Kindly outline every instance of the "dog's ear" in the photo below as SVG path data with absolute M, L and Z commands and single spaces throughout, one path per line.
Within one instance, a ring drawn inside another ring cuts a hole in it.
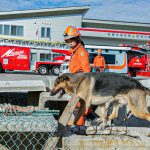
M 69 81 L 69 76 L 68 78 L 67 74 L 62 74 L 64 75 L 61 75 L 60 81 L 65 81 L 63 80 Z

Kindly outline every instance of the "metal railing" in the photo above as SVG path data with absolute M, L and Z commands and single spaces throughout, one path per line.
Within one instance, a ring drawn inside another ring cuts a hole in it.
M 16 46 L 28 47 L 32 48 L 36 48 L 49 49 L 53 48 L 64 49 L 68 49 L 68 45 L 66 43 L 62 42 L 51 42 L 41 41 L 31 40 L 17 39 L 0 37 L 0 45 Z

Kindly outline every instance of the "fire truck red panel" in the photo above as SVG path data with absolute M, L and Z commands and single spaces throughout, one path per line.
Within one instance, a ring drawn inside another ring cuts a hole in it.
M 3 68 L 3 69 L 8 70 L 30 70 L 30 48 L 21 47 L 11 46 L 0 46 L 0 62 Z

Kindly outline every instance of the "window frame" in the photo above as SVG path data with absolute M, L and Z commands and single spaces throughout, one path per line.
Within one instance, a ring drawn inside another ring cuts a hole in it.
M 41 27 L 41 38 L 50 38 L 51 36 L 51 28 L 49 27 Z
M 3 32 L 4 35 L 10 35 L 10 28 L 11 28 L 11 25 L 4 25 L 4 31 Z M 5 27 L 8 27 L 8 34 L 5 33 L 7 30 L 5 30 L 5 29 L 7 29 L 7 28 L 5 28 Z

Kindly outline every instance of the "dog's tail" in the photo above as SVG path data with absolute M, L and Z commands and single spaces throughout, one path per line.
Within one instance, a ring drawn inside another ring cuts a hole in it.
M 146 94 L 150 96 L 150 89 L 145 87 L 145 90 Z
M 143 112 L 139 111 L 137 107 L 132 103 L 131 99 L 129 99 L 128 102 L 129 107 L 131 110 L 131 111 L 133 114 L 134 115 L 139 118 L 144 119 L 150 122 L 150 115 L 147 109 L 143 110 Z

